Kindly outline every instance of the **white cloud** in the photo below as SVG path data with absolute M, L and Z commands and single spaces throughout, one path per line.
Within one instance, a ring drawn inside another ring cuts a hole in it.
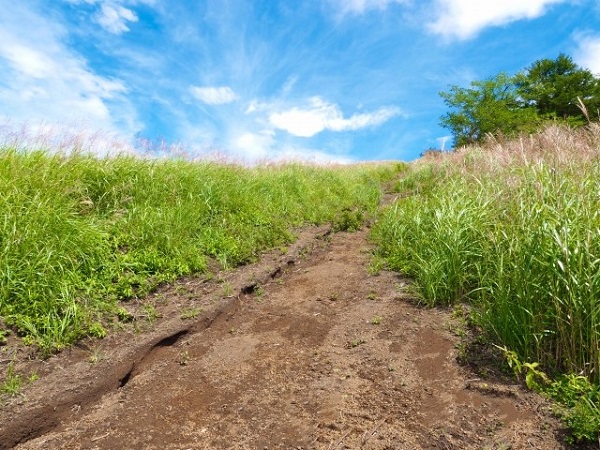
M 273 136 L 274 133 L 270 130 L 264 130 L 261 132 L 245 132 L 235 137 L 232 143 L 233 150 L 247 159 L 256 160 L 267 157 L 273 151 L 273 147 L 275 143 Z
M 202 87 L 192 86 L 190 89 L 191 93 L 198 99 L 207 104 L 214 105 L 225 104 L 233 102 L 238 98 L 234 91 L 229 87 Z
M 67 34 L 66 29 L 57 22 L 48 19 L 26 3 L 13 2 L 3 7 L 3 13 L 0 17 L 0 115 L 8 116 L 15 121 L 35 121 L 42 120 L 52 123 L 78 121 L 89 122 L 94 128 L 113 131 L 134 132 L 140 129 L 132 106 L 123 96 L 127 89 L 121 81 L 97 75 L 89 67 L 86 60 L 68 48 L 63 41 Z M 112 102 L 119 103 L 121 114 L 115 116 L 110 106 Z M 24 25 L 28 32 L 22 32 Z
M 325 130 L 338 131 L 356 130 L 367 127 L 380 125 L 401 112 L 396 108 L 382 108 L 373 113 L 356 114 L 348 118 L 344 118 L 342 113 L 337 105 L 326 102 L 319 97 L 310 98 L 309 108 L 302 108 L 294 107 L 285 111 L 270 113 L 269 118 L 270 124 L 276 128 L 284 130 L 295 136 L 302 137 L 311 137 Z
M 16 76 L 7 82 L 11 89 L 0 91 L 0 97 L 6 103 L 18 103 L 17 111 L 21 109 L 39 112 L 46 109 L 52 117 L 60 108 L 62 117 L 67 112 L 72 116 L 80 116 L 106 123 L 111 119 L 105 100 L 114 98 L 117 94 L 125 92 L 126 88 L 121 82 L 96 75 L 87 68 L 84 61 L 54 43 L 43 47 L 34 47 L 5 35 L 0 41 L 0 58 L 4 58 Z
M 275 141 L 274 131 L 266 129 L 258 132 L 245 132 L 238 135 L 230 142 L 229 151 L 236 158 L 253 163 L 276 162 L 290 162 L 294 161 L 305 162 L 320 164 L 328 164 L 333 163 L 344 164 L 354 162 L 348 156 L 331 154 L 326 152 L 309 148 L 300 147 L 287 143 L 282 143 Z
M 473 37 L 483 29 L 489 26 L 498 26 L 522 19 L 533 19 L 543 15 L 549 6 L 554 4 L 563 3 L 569 0 L 510 0 L 494 1 L 472 0 L 436 0 L 434 8 L 437 13 L 437 17 L 428 27 L 431 32 L 451 38 L 466 39 Z
M 588 69 L 595 74 L 600 74 L 600 35 L 583 34 L 575 37 L 579 46 L 574 55 L 575 61 L 581 66 Z
M 129 31 L 129 27 L 127 26 L 127 22 L 137 22 L 138 18 L 132 10 L 111 2 L 106 2 L 101 5 L 100 10 L 96 16 L 96 19 L 99 24 L 108 31 L 115 34 L 120 34 Z
M 406 2 L 406 0 L 333 0 L 334 5 L 336 6 L 342 15 L 349 14 L 362 14 L 368 10 L 377 9 L 384 10 L 391 4 L 401 4 Z
M 52 75 L 58 68 L 55 61 L 48 55 L 17 41 L 10 42 L 10 37 L 8 41 L 4 40 L 0 43 L 0 56 L 5 58 L 14 69 L 22 75 L 28 77 L 42 79 Z

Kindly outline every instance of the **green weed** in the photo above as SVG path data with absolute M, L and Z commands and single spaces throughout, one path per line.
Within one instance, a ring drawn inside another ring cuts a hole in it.
M 8 341 L 8 339 L 7 338 L 10 333 L 9 330 L 1 330 L 0 328 L 0 345 L 5 345 Z
M 369 274 L 373 276 L 379 275 L 386 267 L 386 263 L 385 259 L 376 255 L 374 255 L 371 259 L 369 263 L 368 270 Z
M 347 348 L 355 348 L 366 343 L 367 342 L 365 339 L 361 338 L 356 338 L 352 340 L 347 342 Z
M 351 232 L 356 231 L 360 229 L 364 221 L 364 212 L 360 210 L 345 209 L 333 220 L 333 227 L 334 231 L 346 231 Z
M 8 366 L 6 375 L 4 380 L 0 386 L 0 392 L 8 395 L 13 397 L 19 394 L 22 387 L 24 383 L 23 378 L 20 374 L 16 373 L 14 366 L 14 361 L 11 361 Z
M 159 318 L 162 317 L 160 313 L 153 304 L 147 303 L 142 305 L 143 314 L 142 315 L 148 322 L 153 323 Z
M 181 366 L 185 366 L 189 364 L 190 360 L 190 356 L 188 351 L 186 350 L 187 351 L 182 351 L 179 355 L 179 363 Z
M 99 362 L 104 359 L 105 356 L 103 351 L 100 347 L 96 347 L 91 350 L 91 353 L 87 360 L 91 363 L 89 364 L 95 364 Z
M 570 374 L 561 376 L 556 380 L 552 384 L 545 392 L 545 393 L 559 402 L 561 406 L 557 410 L 572 431 L 572 442 L 587 441 L 597 441 L 600 428 L 600 386 L 591 384 L 587 378 L 579 375 Z
M 373 325 L 380 325 L 382 321 L 382 317 L 377 315 L 376 315 L 371 318 L 370 323 Z
M 595 441 L 599 438 L 600 422 L 600 385 L 594 385 L 584 376 L 571 374 L 567 375 L 560 375 L 556 380 L 552 380 L 540 369 L 539 362 L 529 363 L 520 361 L 516 353 L 504 347 L 500 347 L 509 366 L 520 379 L 524 374 L 527 387 L 548 396 L 558 403 L 556 410 L 571 430 L 569 438 L 571 443 L 586 441 Z
M 119 307 L 116 311 L 116 315 L 119 321 L 124 323 L 128 323 L 133 321 L 134 319 L 134 315 L 123 307 Z
M 231 283 L 227 281 L 223 283 L 223 296 L 226 297 L 231 297 L 233 294 L 233 287 Z
M 195 318 L 202 310 L 201 308 L 196 308 L 192 307 L 190 308 L 185 308 L 181 311 L 181 315 L 180 316 L 182 320 L 191 319 Z
M 93 322 L 88 328 L 88 334 L 93 337 L 100 338 L 104 338 L 107 334 L 108 333 L 101 323 L 97 322 Z

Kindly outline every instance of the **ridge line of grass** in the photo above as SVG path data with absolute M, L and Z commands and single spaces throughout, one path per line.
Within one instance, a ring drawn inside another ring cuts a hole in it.
M 393 164 L 322 167 L 294 164 L 250 168 L 206 162 L 192 162 L 179 159 L 151 160 L 125 156 L 98 158 L 91 155 L 53 153 L 2 148 L 0 154 L 0 333 L 4 336 L 8 327 L 23 336 L 24 341 L 48 353 L 61 349 L 86 335 L 104 337 L 111 321 L 118 320 L 119 303 L 135 296 L 143 296 L 159 284 L 189 274 L 207 271 L 207 258 L 215 258 L 222 266 L 231 267 L 254 260 L 262 250 L 286 244 L 293 239 L 290 229 L 301 225 L 332 222 L 337 229 L 350 229 L 359 225 L 366 216 L 375 212 L 379 200 L 381 183 L 390 179 L 401 167 Z

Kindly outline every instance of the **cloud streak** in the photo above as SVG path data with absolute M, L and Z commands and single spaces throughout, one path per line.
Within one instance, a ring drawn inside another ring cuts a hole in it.
M 157 2 L 154 0 L 62 0 L 68 3 L 75 5 L 85 4 L 92 5 L 98 5 L 99 9 L 93 14 L 93 20 L 101 26 L 105 30 L 112 34 L 119 35 L 124 33 L 130 31 L 128 22 L 134 23 L 139 21 L 137 14 L 128 6 L 134 6 L 140 4 L 153 5 Z
M 115 3 L 104 2 L 101 6 L 100 10 L 96 16 L 97 22 L 105 29 L 111 33 L 116 34 L 120 34 L 130 30 L 126 22 L 138 22 L 138 17 L 132 10 Z
M 406 3 L 406 0 L 333 0 L 334 6 L 339 10 L 342 15 L 353 14 L 362 14 L 369 10 L 377 9 L 380 10 L 385 10 L 390 4 L 401 4 Z
M 204 103 L 211 105 L 219 105 L 231 103 L 237 100 L 238 97 L 232 89 L 228 86 L 218 87 L 205 87 L 191 86 L 190 91 L 196 98 Z

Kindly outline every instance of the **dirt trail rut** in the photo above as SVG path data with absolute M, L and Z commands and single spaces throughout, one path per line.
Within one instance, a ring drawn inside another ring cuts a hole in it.
M 543 400 L 514 386 L 499 385 L 481 380 L 455 362 L 457 337 L 450 332 L 452 320 L 448 312 L 422 309 L 409 302 L 408 281 L 388 272 L 370 276 L 368 269 L 371 248 L 367 242 L 367 231 L 330 234 L 320 231 L 302 239 L 287 253 L 264 258 L 259 269 L 241 269 L 252 273 L 243 281 L 233 273 L 219 289 L 229 285 L 234 292 L 215 300 L 215 291 L 189 281 L 185 296 L 172 289 L 165 294 L 178 309 L 184 301 L 203 306 L 204 312 L 195 318 L 184 320 L 172 310 L 145 337 L 126 335 L 104 342 L 105 359 L 92 366 L 88 352 L 76 349 L 54 358 L 44 401 L 43 385 L 33 388 L 22 402 L 1 412 L 0 436 L 22 449 L 492 449 L 562 449 L 555 422 Z

